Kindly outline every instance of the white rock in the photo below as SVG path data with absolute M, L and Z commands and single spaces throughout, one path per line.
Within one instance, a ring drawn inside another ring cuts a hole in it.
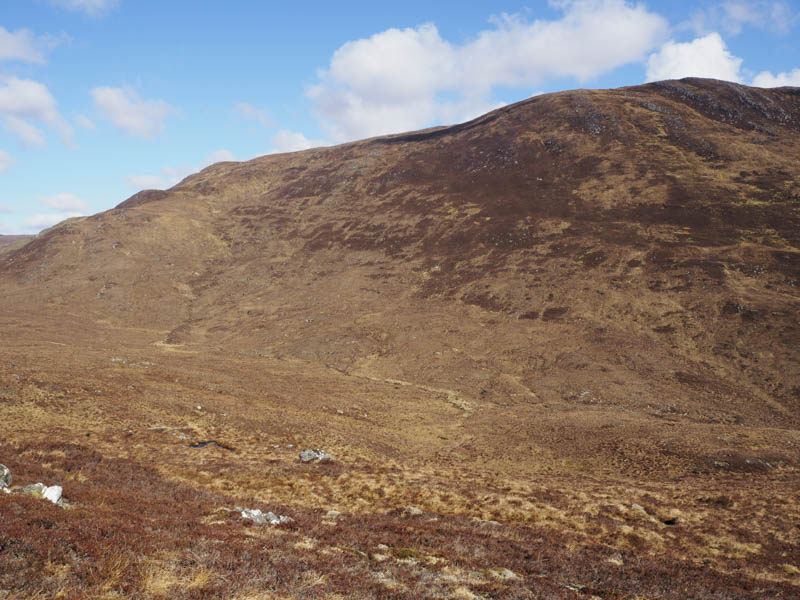
M 12 473 L 10 469 L 4 465 L 0 463 L 0 488 L 6 488 L 10 486 L 13 480 Z
M 294 522 L 294 520 L 290 517 L 283 515 L 277 515 L 271 512 L 264 513 L 259 509 L 244 509 L 240 512 L 243 518 L 252 520 L 257 523 L 262 524 L 268 523 L 272 525 L 277 525 Z
M 42 497 L 56 504 L 61 504 L 62 495 L 63 491 L 61 486 L 55 485 L 53 486 L 46 487 L 42 493 Z
M 489 573 L 494 577 L 498 579 L 505 580 L 516 580 L 521 579 L 519 575 L 509 569 L 500 567 L 497 567 L 489 569 Z
M 326 463 L 333 462 L 333 458 L 331 454 L 326 451 L 317 449 L 307 449 L 300 452 L 299 457 L 300 461 L 304 463 L 316 462 L 317 463 Z

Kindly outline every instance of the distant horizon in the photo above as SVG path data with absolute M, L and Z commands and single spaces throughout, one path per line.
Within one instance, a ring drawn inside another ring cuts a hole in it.
M 800 6 L 782 0 L 656 1 L 639 3 L 622 0 L 551 0 L 532 3 L 499 2 L 490 10 L 480 3 L 407 2 L 389 12 L 366 2 L 288 8 L 247 1 L 220 9 L 212 2 L 174 2 L 167 5 L 126 0 L 38 0 L 5 7 L 0 20 L 0 234 L 34 234 L 66 218 L 106 211 L 141 189 L 165 189 L 211 163 L 248 158 L 463 122 L 496 108 L 540 94 L 580 88 L 609 89 L 689 76 L 713 78 L 761 87 L 800 86 Z

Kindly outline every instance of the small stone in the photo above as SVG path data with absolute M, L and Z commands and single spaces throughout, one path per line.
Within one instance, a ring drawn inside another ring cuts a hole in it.
M 631 508 L 634 510 L 642 512 L 646 512 L 645 508 L 643 506 L 634 503 L 634 504 L 631 505 Z
M 299 452 L 299 460 L 304 463 L 309 463 L 313 462 L 318 463 L 326 463 L 333 462 L 333 456 L 326 451 L 317 449 L 307 449 Z
M 10 486 L 12 482 L 13 478 L 11 470 L 3 464 L 0 464 L 0 488 L 6 488 Z
M 495 567 L 488 570 L 489 574 L 497 579 L 506 580 L 516 580 L 521 579 L 519 575 L 509 569 L 501 567 Z
M 203 409 L 201 405 L 196 405 L 195 408 L 195 410 L 200 411 Z
M 369 560 L 376 562 L 383 562 L 389 559 L 390 557 L 389 555 L 380 553 L 373 552 L 369 552 L 368 555 Z
M 333 510 L 328 510 L 325 516 L 326 519 L 334 519 L 338 518 L 341 514 L 339 511 Z
M 404 509 L 404 513 L 409 516 L 419 516 L 425 513 L 424 512 L 424 511 L 417 507 L 413 506 L 409 506 Z

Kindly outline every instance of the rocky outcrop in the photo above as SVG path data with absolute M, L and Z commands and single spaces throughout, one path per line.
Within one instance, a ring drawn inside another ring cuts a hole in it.
M 3 464 L 0 464 L 0 489 L 6 489 L 10 487 L 13 479 L 11 470 Z
M 299 452 L 299 458 L 302 463 L 328 463 L 333 462 L 333 458 L 331 454 L 326 451 L 318 449 L 307 449 Z
M 294 522 L 293 518 L 283 515 L 277 515 L 271 512 L 264 513 L 259 509 L 241 509 L 241 516 L 246 519 L 252 520 L 256 523 L 261 524 L 280 525 Z
M 6 466 L 0 463 L 0 489 L 6 493 L 24 493 L 48 500 L 59 506 L 63 506 L 63 490 L 61 486 L 56 485 L 48 486 L 43 483 L 39 482 L 22 486 L 16 486 L 12 487 L 13 476 L 11 470 Z
M 37 483 L 11 488 L 11 492 L 26 493 L 42 499 L 46 499 L 60 506 L 63 506 L 63 498 L 62 500 L 63 491 L 62 487 L 57 485 L 48 486 L 38 481 Z

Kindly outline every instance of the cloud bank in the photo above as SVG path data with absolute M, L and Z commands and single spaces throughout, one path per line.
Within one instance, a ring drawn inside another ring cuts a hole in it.
M 42 37 L 37 37 L 29 29 L 21 29 L 12 33 L 0 25 L 0 61 L 17 61 L 36 64 L 44 64 L 45 60 L 44 49 L 52 45 L 53 39 L 46 36 Z
M 57 130 L 67 145 L 71 144 L 72 128 L 61 115 L 57 109 L 56 101 L 46 86 L 36 81 L 11 77 L 4 79 L 0 76 L 0 116 L 5 117 L 5 128 L 16 136 L 26 146 L 42 146 L 46 145 L 44 133 L 36 126 L 32 122 Z
M 685 77 L 705 77 L 737 82 L 742 82 L 742 77 L 740 71 L 743 60 L 731 54 L 722 38 L 718 33 L 714 32 L 686 43 L 667 42 L 658 52 L 651 55 L 648 59 L 646 77 L 647 81 L 654 81 L 668 79 L 677 79 Z
M 319 72 L 319 82 L 306 92 L 328 136 L 335 142 L 424 127 L 436 122 L 451 122 L 471 118 L 499 105 L 492 97 L 492 89 L 498 86 L 532 87 L 549 78 L 571 77 L 585 81 L 629 63 L 643 61 L 649 53 L 667 38 L 668 23 L 664 18 L 640 6 L 621 0 L 563 0 L 550 3 L 563 11 L 562 19 L 528 21 L 518 15 L 502 15 L 492 20 L 493 28 L 480 32 L 475 39 L 460 45 L 445 41 L 434 24 L 425 24 L 414 28 L 390 29 L 367 38 L 345 43 L 335 52 L 328 68 Z
M 753 80 L 753 85 L 766 88 L 788 86 L 800 87 L 800 67 L 789 72 L 781 72 L 775 75 L 767 71 L 760 72 Z

